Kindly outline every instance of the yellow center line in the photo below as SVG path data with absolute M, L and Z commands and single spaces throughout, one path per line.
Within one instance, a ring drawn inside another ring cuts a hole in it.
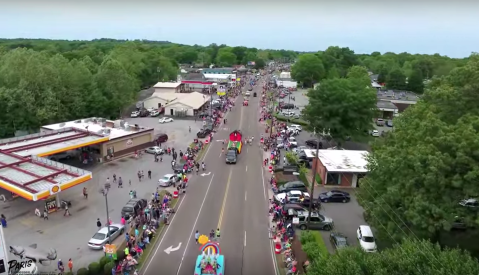
M 226 189 L 223 202 L 222 205 L 219 217 L 219 220 L 217 228 L 221 229 L 222 221 L 225 208 L 228 195 L 228 192 L 231 179 L 232 171 L 232 169 L 230 169 L 230 170 L 226 186 Z

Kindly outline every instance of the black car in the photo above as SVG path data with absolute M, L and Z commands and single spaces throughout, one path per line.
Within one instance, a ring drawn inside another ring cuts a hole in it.
M 304 192 L 308 192 L 308 190 L 304 183 L 301 181 L 290 181 L 292 182 L 288 182 L 282 185 L 278 188 L 278 193 L 286 193 L 293 190 L 298 190 Z
M 163 143 L 167 141 L 168 141 L 168 135 L 166 134 L 160 134 L 155 137 L 157 138 L 155 138 L 158 143 Z
M 334 232 L 330 234 L 330 240 L 333 246 L 337 249 L 339 249 L 344 248 L 349 246 L 347 239 L 343 234 L 336 232 Z
M 305 207 L 301 205 L 293 203 L 286 203 L 288 204 L 284 204 L 282 208 L 285 213 L 288 213 L 288 210 L 291 209 L 295 210 L 296 211 L 308 211 L 308 208 Z
M 176 164 L 176 165 L 172 167 L 172 168 L 174 172 L 174 173 L 178 174 L 183 172 L 183 169 L 184 165 L 180 164 Z M 190 173 L 191 172 L 191 168 L 189 166 L 187 169 L 187 173 Z
M 318 141 L 319 143 L 319 148 L 321 149 L 323 148 L 322 144 L 323 143 L 317 140 L 307 140 L 305 143 L 307 146 L 315 148 L 318 146 Z
M 284 104 L 283 104 L 279 107 L 282 109 L 293 109 L 295 108 L 294 104 L 288 103 Z
M 210 115 L 208 113 L 204 112 L 201 113 L 200 114 L 199 112 L 198 117 L 202 119 L 202 118 L 206 118 Z
M 320 193 L 318 199 L 322 202 L 341 202 L 345 203 L 350 201 L 350 197 L 349 193 L 343 191 L 337 190 L 331 190 L 328 192 Z
M 197 137 L 200 138 L 204 138 L 209 135 L 212 131 L 211 128 L 206 128 L 201 130 L 197 133 Z
M 302 201 L 294 202 L 293 203 L 301 206 L 307 209 L 309 209 L 310 203 L 310 199 L 308 198 L 306 198 L 301 202 Z M 321 205 L 321 202 L 319 200 L 313 199 L 313 202 L 312 209 L 316 210 L 320 209 Z
M 253 94 L 253 97 L 257 97 L 257 93 L 255 91 Z
M 234 150 L 228 150 L 227 155 L 226 153 L 226 158 L 225 160 L 227 164 L 236 164 L 237 162 L 237 158 L 236 149 Z
M 128 220 L 131 217 L 139 214 L 143 208 L 147 206 L 147 201 L 143 199 L 130 199 L 122 209 L 121 212 L 122 217 L 124 217 Z
M 249 87 L 248 90 L 249 91 L 253 91 L 253 87 Z

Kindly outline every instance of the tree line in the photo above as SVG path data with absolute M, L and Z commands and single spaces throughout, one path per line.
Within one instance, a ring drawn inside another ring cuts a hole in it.
M 382 54 L 378 52 L 374 52 L 370 54 L 356 54 L 351 49 L 332 46 L 325 50 L 315 53 L 311 53 L 301 54 L 292 68 L 292 77 L 303 84 L 306 87 L 312 87 L 313 83 L 318 83 L 324 79 L 340 78 L 346 76 L 350 67 L 355 66 L 364 66 L 370 71 L 377 75 L 377 82 L 386 85 L 386 88 L 396 90 L 406 90 L 421 94 L 424 92 L 425 84 L 435 76 L 440 77 L 449 74 L 454 68 L 464 66 L 467 62 L 469 58 L 457 59 L 451 58 L 437 54 L 433 55 L 426 55 L 403 53 L 398 54 L 389 52 Z
M 136 101 L 139 89 L 150 87 L 158 81 L 171 81 L 177 79 L 180 64 L 203 66 L 214 64 L 218 66 L 231 66 L 237 64 L 246 64 L 253 60 L 257 69 L 263 67 L 266 60 L 280 60 L 284 62 L 292 61 L 298 55 L 294 51 L 259 50 L 255 48 L 235 47 L 212 44 L 206 47 L 181 45 L 167 42 L 147 41 L 129 41 L 102 39 L 90 41 L 36 40 L 17 39 L 13 40 L 1 39 L 0 44 L 0 105 L 3 111 L 0 115 L 0 138 L 13 136 L 17 132 L 36 132 L 42 125 L 84 117 L 97 116 L 109 118 L 118 118 L 123 110 Z

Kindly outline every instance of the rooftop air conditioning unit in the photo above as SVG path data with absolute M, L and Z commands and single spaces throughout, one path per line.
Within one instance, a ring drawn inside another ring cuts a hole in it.
M 98 123 L 98 121 L 95 117 L 92 121 L 94 124 Z
M 111 132 L 112 131 L 108 128 L 104 128 L 103 131 L 105 135 L 109 135 Z
M 121 120 L 120 123 L 120 128 L 124 128 L 125 122 L 126 121 Z
M 105 124 L 107 120 L 104 118 L 102 118 L 98 119 L 102 122 L 105 122 Z
M 65 125 L 64 121 L 63 123 L 61 123 L 60 122 L 59 127 L 64 127 Z
M 106 127 L 106 122 L 102 122 L 101 125 L 102 127 Z
M 129 126 L 128 122 L 125 122 L 124 124 L 124 128 L 125 130 L 129 130 L 130 124 Z
M 74 123 L 81 123 L 83 121 L 79 120 L 75 120 Z

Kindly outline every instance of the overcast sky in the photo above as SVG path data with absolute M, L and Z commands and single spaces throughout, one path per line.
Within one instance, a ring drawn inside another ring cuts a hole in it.
M 287 1 L 259 1 L 179 0 L 175 1 L 159 0 L 155 1 L 67 0 L 44 1 L 26 0 L 0 0 L 0 38 L 41 38 L 79 40 L 88 40 L 97 38 L 142 39 L 168 41 L 185 44 L 207 45 L 212 43 L 261 48 L 313 51 L 323 50 L 330 46 L 349 47 L 358 53 L 384 52 L 437 53 L 454 57 L 465 57 L 479 49 L 479 1 L 465 0 L 448 1 L 418 0 L 381 0 L 365 0 L 307 1 L 303 0 Z

